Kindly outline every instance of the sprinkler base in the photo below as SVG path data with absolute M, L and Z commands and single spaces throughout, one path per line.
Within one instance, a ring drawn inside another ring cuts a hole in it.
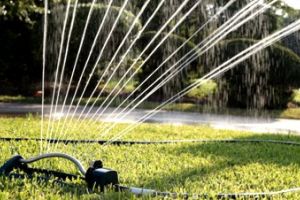
M 37 157 L 26 160 L 21 156 L 19 155 L 14 156 L 5 162 L 0 168 L 0 175 L 11 177 L 11 176 L 16 177 L 24 177 L 12 172 L 15 170 L 23 171 L 26 177 L 33 177 L 33 174 L 42 174 L 45 176 L 41 178 L 49 178 L 54 177 L 61 180 L 71 179 L 75 179 L 80 178 L 86 181 L 88 188 L 92 189 L 95 188 L 100 188 L 103 193 L 106 187 L 110 187 L 114 187 L 119 184 L 117 171 L 107 168 L 103 168 L 102 161 L 98 160 L 99 161 L 94 161 L 86 172 L 83 167 L 79 161 L 69 155 L 57 153 L 53 153 L 51 154 L 47 154 L 41 155 Z M 67 159 L 73 162 L 79 169 L 83 176 L 81 176 L 50 170 L 35 168 L 29 168 L 28 164 L 39 160 L 47 158 L 51 158 L 52 157 L 58 157 Z
M 94 162 L 93 162 L 90 168 L 89 167 L 85 175 L 85 179 L 87 183 L 89 188 L 100 187 L 101 191 L 103 192 L 105 188 L 110 186 L 111 187 L 115 186 L 119 184 L 117 171 L 111 169 L 105 168 L 104 169 L 101 161 L 96 161 Z

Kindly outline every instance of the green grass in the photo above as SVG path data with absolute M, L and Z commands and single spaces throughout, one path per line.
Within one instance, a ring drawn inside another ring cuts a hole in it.
M 119 173 L 121 184 L 155 189 L 163 191 L 216 194 L 220 192 L 224 193 L 231 192 L 250 192 L 280 190 L 300 186 L 300 147 L 269 144 L 246 144 L 202 143 L 204 144 L 191 144 L 116 146 L 110 146 L 104 148 L 96 144 L 64 145 L 60 144 L 58 150 L 72 155 L 79 159 L 86 167 L 91 160 L 102 159 L 106 166 L 116 169 Z M 51 183 L 40 183 L 36 180 L 9 180 L 1 176 L 0 181 L 0 199 L 136 199 L 140 199 L 129 194 L 119 194 L 112 192 L 105 194 L 99 194 L 87 191 L 83 182 L 78 180 L 63 186 Z M 216 130 L 206 126 L 183 126 L 152 124 L 143 124 L 126 136 L 124 139 L 139 140 L 184 139 L 222 139 L 226 138 L 247 139 L 271 139 L 296 141 L 300 142 L 300 138 L 292 135 L 275 135 L 255 134 L 247 132 Z M 21 118 L 0 118 L 0 137 L 40 137 L 40 119 L 32 116 Z M 39 154 L 40 144 L 36 142 L 1 142 L 1 148 L 0 164 L 13 155 L 18 153 L 27 158 Z M 73 130 L 67 133 L 67 139 L 100 139 L 97 129 L 98 124 L 77 128 L 72 123 Z M 75 167 L 70 163 L 60 159 L 34 164 L 38 167 L 42 166 L 73 173 L 77 173 Z M 295 193 L 277 197 L 273 199 L 300 199 L 300 193 Z M 106 139 L 124 129 L 128 124 L 119 124 Z

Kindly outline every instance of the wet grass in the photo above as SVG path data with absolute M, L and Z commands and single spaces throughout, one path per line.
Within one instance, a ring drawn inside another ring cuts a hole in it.
M 59 144 L 58 151 L 70 154 L 81 160 L 86 167 L 91 160 L 102 159 L 106 166 L 116 169 L 119 173 L 121 184 L 156 189 L 161 191 L 184 192 L 214 195 L 220 193 L 251 192 L 280 190 L 300 186 L 300 147 L 271 144 L 258 144 L 240 143 L 236 144 L 216 143 L 203 143 L 199 144 L 145 145 L 123 146 L 109 146 L 105 148 L 96 144 L 65 145 Z M 1 176 L 0 181 L 0 199 L 140 199 L 125 193 L 119 194 L 112 192 L 102 194 L 87 191 L 82 181 L 69 181 L 68 185 L 60 185 L 51 182 L 47 183 L 34 180 L 10 180 Z M 182 126 L 151 124 L 142 124 L 123 139 L 138 140 L 187 139 L 222 139 L 226 138 L 239 139 L 267 139 L 296 141 L 300 142 L 300 138 L 292 135 L 285 135 L 255 134 L 248 132 L 216 130 L 206 126 Z M 0 118 L 0 137 L 40 137 L 40 119 L 32 116 L 21 118 Z M 13 155 L 18 153 L 27 158 L 39 154 L 40 146 L 39 142 L 0 142 L 1 148 L 0 164 Z M 97 128 L 100 124 L 93 124 L 80 129 L 75 128 L 66 134 L 68 139 L 102 139 Z M 35 166 L 48 168 L 77 173 L 75 167 L 70 163 L 60 159 L 37 163 Z M 282 196 L 275 196 L 274 199 L 300 199 L 300 193 L 293 193 Z M 128 124 L 119 124 L 112 132 L 108 138 L 125 128 Z M 143 199 L 150 199 L 149 196 Z

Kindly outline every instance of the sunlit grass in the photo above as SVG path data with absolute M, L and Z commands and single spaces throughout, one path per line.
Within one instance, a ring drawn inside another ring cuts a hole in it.
M 119 173 L 121 184 L 155 189 L 163 191 L 216 194 L 220 192 L 224 193 L 231 192 L 253 192 L 277 190 L 300 186 L 300 147 L 269 144 L 247 144 L 203 143 L 201 144 L 144 145 L 124 146 L 109 146 L 105 148 L 97 144 L 90 144 L 68 145 L 59 144 L 57 151 L 67 153 L 76 157 L 87 167 L 90 161 L 97 159 L 102 159 L 106 166 L 116 169 Z M 127 194 L 118 194 L 111 192 L 104 194 L 89 193 L 86 189 L 83 181 L 71 181 L 72 186 L 62 186 L 54 184 L 39 183 L 35 180 L 11 180 L 1 177 L 0 182 L 0 199 L 127 199 L 133 199 L 138 198 Z M 185 139 L 222 139 L 226 138 L 245 139 L 268 139 L 300 141 L 297 136 L 287 135 L 273 135 L 255 134 L 248 132 L 216 130 L 206 126 L 181 126 L 154 124 L 143 124 L 126 136 L 125 140 L 148 140 Z M 40 138 L 40 118 L 30 116 L 23 118 L 0 118 L 0 137 L 25 137 Z M 2 142 L 0 162 L 2 163 L 16 153 L 27 158 L 39 154 L 40 142 Z M 67 135 L 67 139 L 107 139 L 124 129 L 129 124 L 120 124 L 112 131 L 111 135 L 102 138 L 97 131 L 97 123 L 81 128 L 76 128 L 76 124 L 72 123 L 73 128 Z M 38 163 L 34 166 L 41 166 L 73 173 L 78 173 L 72 164 L 60 159 Z M 275 199 L 300 199 L 300 193 L 295 193 L 282 196 L 276 196 Z

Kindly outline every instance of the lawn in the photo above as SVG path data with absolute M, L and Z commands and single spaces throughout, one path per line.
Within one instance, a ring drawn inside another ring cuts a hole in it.
M 57 151 L 71 154 L 80 160 L 87 167 L 89 162 L 96 159 L 102 159 L 105 166 L 116 169 L 119 173 L 121 184 L 155 189 L 161 191 L 184 192 L 214 195 L 220 193 L 253 192 L 280 190 L 300 186 L 300 147 L 274 144 L 254 144 L 242 143 L 238 144 L 218 143 L 202 143 L 200 144 L 142 145 L 126 146 L 109 146 L 105 148 L 97 144 L 59 145 Z M 126 194 L 119 194 L 112 192 L 101 194 L 87 191 L 83 182 L 78 180 L 74 181 L 69 181 L 69 185 L 60 185 L 52 183 L 42 183 L 35 180 L 9 180 L 1 176 L 0 187 L 0 199 L 134 199 L 139 198 Z M 226 138 L 239 139 L 264 139 L 300 141 L 300 138 L 292 135 L 268 135 L 234 131 L 216 130 L 206 126 L 183 126 L 152 124 L 142 124 L 123 139 L 130 140 L 152 140 L 175 139 L 222 139 Z M 21 118 L 0 118 L 0 137 L 27 137 L 40 138 L 40 119 L 32 116 Z M 26 158 L 36 155 L 40 152 L 40 143 L 31 141 L 24 142 L 1 142 L 1 152 L 0 163 L 4 162 L 13 155 L 18 153 Z M 66 135 L 68 139 L 97 139 L 96 123 L 86 128 L 74 129 Z M 60 159 L 55 159 L 50 161 L 39 162 L 34 166 L 41 166 L 73 173 L 77 173 L 75 167 L 70 163 Z M 275 199 L 300 199 L 300 193 L 293 193 L 282 196 L 275 196 Z M 115 134 L 128 124 L 119 124 L 110 134 Z

